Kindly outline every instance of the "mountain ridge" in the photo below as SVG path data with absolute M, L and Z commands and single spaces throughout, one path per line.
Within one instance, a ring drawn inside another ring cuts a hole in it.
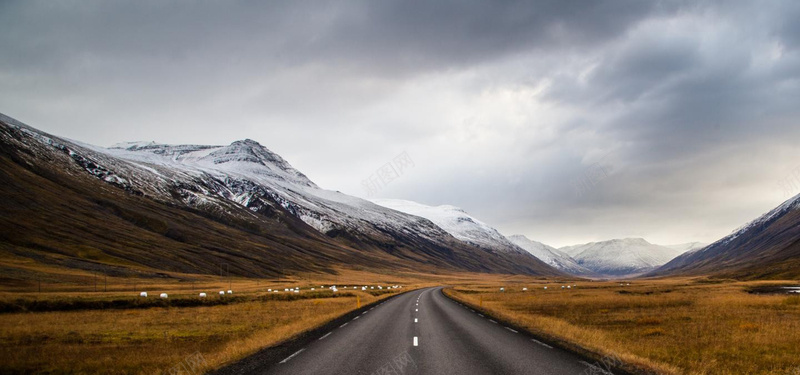
M 730 234 L 702 248 L 685 253 L 646 275 L 648 276 L 709 275 L 742 279 L 773 279 L 777 278 L 788 279 L 800 277 L 800 194 L 790 198 L 771 210 L 736 229 Z
M 243 275 L 274 275 L 308 271 L 331 272 L 332 267 L 365 266 L 387 269 L 424 269 L 431 272 L 464 271 L 557 276 L 563 274 L 528 254 L 508 254 L 481 249 L 459 241 L 426 219 L 393 211 L 360 199 L 320 188 L 280 157 L 254 141 L 237 141 L 228 146 L 166 145 L 135 143 L 126 148 L 108 149 L 50 135 L 2 115 L 0 119 L 0 140 L 3 146 L 4 179 L 17 188 L 3 191 L 4 199 L 18 201 L 17 207 L 4 206 L 3 222 L 8 225 L 0 243 L 24 257 L 54 257 L 56 253 L 69 253 L 60 262 L 87 264 L 73 249 L 84 245 L 108 261 L 144 265 L 158 272 L 158 262 L 145 250 L 158 244 L 160 257 L 177 259 L 165 263 L 164 270 L 174 272 L 214 273 L 216 261 L 235 264 L 231 271 Z M 54 225 L 60 221 L 64 228 L 74 225 L 57 216 L 49 216 L 52 222 L 43 222 L 25 211 L 23 201 L 33 201 L 82 225 L 72 230 L 85 235 L 65 234 Z M 221 238 L 250 238 L 245 244 L 237 242 L 235 255 L 222 253 Z M 112 234 L 137 243 L 128 254 L 107 237 Z M 187 214 L 210 227 L 222 226 L 217 233 L 204 233 L 192 222 L 183 219 Z M 63 198 L 40 189 L 35 185 L 49 186 L 57 191 L 64 190 Z M 92 228 L 107 223 L 116 225 L 104 234 Z M 143 232 L 138 236 L 151 242 L 149 246 L 128 234 Z M 212 249 L 199 242 L 200 237 L 208 243 L 221 243 Z M 272 233 L 280 234 L 280 239 L 270 240 Z M 105 263 L 101 265 L 90 262 L 95 267 L 111 267 Z M 90 216 L 102 216 L 104 220 L 94 220 Z M 59 206 L 73 208 L 64 212 Z

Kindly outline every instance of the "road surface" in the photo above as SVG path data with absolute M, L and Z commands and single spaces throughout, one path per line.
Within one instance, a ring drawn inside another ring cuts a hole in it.
M 303 347 L 272 363 L 266 363 L 247 372 L 266 374 L 420 374 L 545 374 L 562 375 L 611 374 L 591 367 L 589 360 L 572 353 L 548 345 L 480 314 L 444 296 L 440 287 L 409 292 L 390 299 L 323 333 Z

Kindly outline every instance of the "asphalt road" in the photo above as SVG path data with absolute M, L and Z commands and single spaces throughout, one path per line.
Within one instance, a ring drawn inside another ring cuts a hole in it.
M 444 296 L 440 288 L 429 288 L 406 293 L 388 300 L 316 337 L 303 347 L 271 363 L 264 363 L 248 372 L 267 374 L 525 374 L 557 374 L 561 375 L 610 374 L 604 371 L 592 370 L 588 360 L 575 354 L 545 344 L 490 319 Z

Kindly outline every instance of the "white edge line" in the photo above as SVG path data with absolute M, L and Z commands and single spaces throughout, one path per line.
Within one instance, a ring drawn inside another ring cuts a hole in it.
M 348 323 L 349 322 L 345 322 L 345 323 L 338 327 L 341 328 L 345 327 Z
M 519 332 L 515 330 L 508 327 L 503 327 L 506 329 L 514 333 L 518 333 Z
M 489 319 L 490 322 L 497 324 L 497 322 L 493 320 Z
M 304 348 L 299 350 L 282 361 L 279 363 L 281 364 L 285 363 L 305 350 Z
M 540 345 L 544 346 L 548 348 L 553 349 L 553 347 L 540 341 L 535 339 L 532 339 L 530 340 Z
M 332 332 L 328 332 L 328 333 L 319 338 L 318 340 L 321 340 L 327 337 L 332 334 Z

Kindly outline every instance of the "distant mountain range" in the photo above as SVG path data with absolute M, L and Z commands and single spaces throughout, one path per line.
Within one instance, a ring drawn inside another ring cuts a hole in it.
M 558 249 L 570 256 L 581 266 L 603 276 L 616 277 L 630 277 L 651 271 L 679 255 L 683 252 L 682 246 L 671 247 L 654 245 L 641 238 L 625 238 L 564 247 Z
M 572 246 L 557 249 L 542 243 L 531 240 L 522 235 L 504 236 L 496 229 L 466 213 L 463 209 L 449 205 L 430 206 L 411 201 L 392 199 L 371 199 L 375 203 L 405 213 L 426 218 L 456 238 L 466 243 L 489 250 L 512 253 L 528 252 L 549 265 L 572 275 L 587 277 L 632 277 L 653 270 L 686 251 L 703 245 L 697 242 L 668 246 L 662 246 L 651 244 L 640 238 L 619 239 Z

